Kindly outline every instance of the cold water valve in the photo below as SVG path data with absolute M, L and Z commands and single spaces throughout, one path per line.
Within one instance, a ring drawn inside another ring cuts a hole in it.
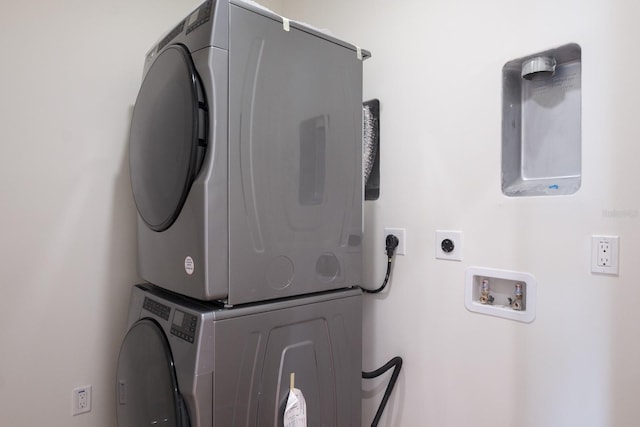
M 508 299 L 511 307 L 514 310 L 520 311 L 523 310 L 523 297 L 522 284 L 520 283 L 516 283 L 515 285 L 515 289 L 514 293 L 515 299 L 510 298 Z

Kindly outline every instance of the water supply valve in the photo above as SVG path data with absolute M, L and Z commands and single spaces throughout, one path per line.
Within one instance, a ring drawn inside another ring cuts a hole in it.
M 523 310 L 524 306 L 523 305 L 523 297 L 522 284 L 520 283 L 516 283 L 515 285 L 515 289 L 514 293 L 515 299 L 508 298 L 512 309 L 515 310 L 519 311 Z
M 493 304 L 494 298 L 491 294 L 490 296 L 489 282 L 487 279 L 483 279 L 481 283 L 481 295 L 479 299 L 479 300 L 481 304 Z

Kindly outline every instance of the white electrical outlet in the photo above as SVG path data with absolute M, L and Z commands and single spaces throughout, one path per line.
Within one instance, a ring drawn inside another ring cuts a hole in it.
M 436 230 L 435 249 L 435 258 L 438 259 L 462 261 L 462 231 L 456 231 Z
M 406 229 L 402 228 L 384 228 L 384 237 L 386 243 L 386 237 L 391 234 L 395 235 L 398 239 L 399 242 L 395 252 L 396 255 L 405 255 L 406 251 Z M 383 250 L 385 249 L 383 246 Z
M 72 394 L 72 415 L 77 415 L 91 411 L 91 385 L 87 386 L 81 387 L 73 389 Z
M 598 273 L 617 275 L 618 273 L 619 247 L 619 236 L 592 235 L 592 245 L 591 272 Z
M 597 248 L 598 254 L 597 265 L 601 267 L 611 267 L 611 243 L 607 240 L 602 240 L 598 242 L 598 250 Z

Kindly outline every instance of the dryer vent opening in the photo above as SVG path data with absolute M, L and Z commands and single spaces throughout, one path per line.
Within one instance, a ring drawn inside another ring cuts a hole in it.
M 511 60 L 505 63 L 502 70 L 502 193 L 510 197 L 568 195 L 575 193 L 580 188 L 582 171 L 581 161 L 582 61 L 581 47 L 573 42 L 564 45 Z
M 556 61 L 555 57 L 545 56 L 540 56 L 529 59 L 523 62 L 521 76 L 526 80 L 545 80 L 554 76 L 555 75 Z

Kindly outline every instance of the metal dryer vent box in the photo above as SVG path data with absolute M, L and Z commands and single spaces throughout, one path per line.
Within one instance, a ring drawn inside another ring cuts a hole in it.
M 569 44 L 508 62 L 503 66 L 502 146 L 502 192 L 508 196 L 540 196 L 573 194 L 580 188 L 581 182 L 581 47 L 577 44 Z

